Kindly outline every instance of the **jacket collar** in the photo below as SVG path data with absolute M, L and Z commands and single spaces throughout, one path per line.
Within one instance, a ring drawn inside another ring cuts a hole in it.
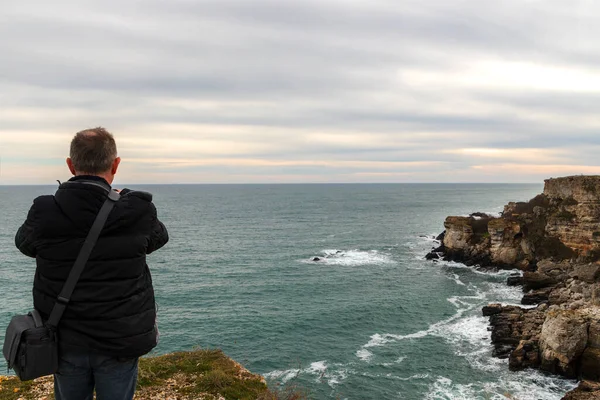
M 61 188 L 70 184 L 79 183 L 88 184 L 102 188 L 107 192 L 111 191 L 111 186 L 104 178 L 92 175 L 80 175 L 73 177 L 68 181 L 61 184 Z
M 68 180 L 72 182 L 84 180 L 89 181 L 93 181 L 97 182 L 102 183 L 108 188 L 112 187 L 111 186 L 104 178 L 98 176 L 92 175 L 77 175 L 79 176 L 74 176 Z

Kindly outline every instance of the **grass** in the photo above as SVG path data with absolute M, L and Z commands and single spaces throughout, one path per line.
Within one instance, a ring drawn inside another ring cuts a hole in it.
M 220 350 L 205 350 L 200 349 L 188 352 L 178 352 L 156 357 L 140 358 L 136 399 L 163 399 L 167 398 L 186 399 L 213 399 L 224 398 L 228 400 L 299 400 L 308 398 L 304 393 L 293 388 L 289 388 L 278 391 L 269 390 L 264 379 L 259 375 L 252 374 L 237 363 L 229 358 Z M 49 400 L 53 399 L 51 377 L 42 378 L 32 382 L 21 382 L 13 377 L 0 377 L 0 400 L 16 400 L 20 398 L 27 400 L 36 400 L 42 398 Z
M 27 397 L 26 394 L 32 392 L 33 382 L 21 382 L 17 379 L 0 376 L 0 400 L 15 400 L 21 397 L 28 400 L 36 397 Z

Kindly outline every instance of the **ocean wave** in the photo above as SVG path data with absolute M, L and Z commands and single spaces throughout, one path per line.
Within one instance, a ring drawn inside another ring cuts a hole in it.
M 432 324 L 426 329 L 409 334 L 401 335 L 388 333 L 384 334 L 377 333 L 371 336 L 369 342 L 364 345 L 356 352 L 365 355 L 369 353 L 372 358 L 373 354 L 369 349 L 384 346 L 390 343 L 411 339 L 418 339 L 430 336 L 441 337 L 458 349 L 454 352 L 458 355 L 465 357 L 472 366 L 484 370 L 497 370 L 497 363 L 488 363 L 491 356 L 491 349 L 489 336 L 487 318 L 480 316 L 468 316 L 463 318 L 464 314 L 478 306 L 485 297 L 485 293 L 478 291 L 472 296 L 453 296 L 447 299 L 451 303 L 457 308 L 456 313 L 450 317 Z
M 496 276 L 503 277 L 507 277 L 514 274 L 519 273 L 521 276 L 523 272 L 518 269 L 496 269 L 498 270 L 486 268 L 471 267 L 467 267 L 475 273 L 477 274 L 496 277 Z
M 359 374 L 362 376 L 367 377 L 375 379 L 383 378 L 387 378 L 393 380 L 403 381 L 422 380 L 430 378 L 429 374 L 416 374 L 406 377 L 399 376 L 391 373 L 381 374 L 376 374 L 364 372 Z
M 488 301 L 495 302 L 513 304 L 519 304 L 523 296 L 523 292 L 521 286 L 508 286 L 503 282 L 487 282 L 486 299 L 490 299 Z
M 264 374 L 265 379 L 278 380 L 284 384 L 297 377 L 303 370 L 297 369 L 290 369 L 288 370 L 275 370 Z
M 283 370 L 277 370 L 269 372 L 263 375 L 266 379 L 279 381 L 281 384 L 285 384 L 294 379 L 302 375 L 307 375 L 312 376 L 317 383 L 324 382 L 329 386 L 333 388 L 348 378 L 349 374 L 354 371 L 348 370 L 348 365 L 342 364 L 329 364 L 326 360 L 313 362 L 306 368 Z
M 445 276 L 449 279 L 452 280 L 458 285 L 462 286 L 466 286 L 466 284 L 460 280 L 460 279 L 459 275 L 454 273 L 452 276 Z
M 454 400 L 488 399 L 493 400 L 506 400 L 507 398 L 523 400 L 559 400 L 566 391 L 570 390 L 576 386 L 575 382 L 546 376 L 536 371 L 528 371 L 518 373 L 502 375 L 497 382 L 481 382 L 477 381 L 466 384 L 456 383 L 449 378 L 440 376 L 436 381 L 429 386 L 429 390 L 424 399 L 439 400 L 443 399 Z
M 454 354 L 465 359 L 475 369 L 491 372 L 496 372 L 501 371 L 506 368 L 507 361 L 491 357 L 492 349 L 490 345 L 490 335 L 488 329 L 488 318 L 481 316 L 470 316 L 462 318 L 451 324 L 441 327 L 438 335 L 455 348 Z
M 473 266 L 468 266 L 462 263 L 454 261 L 447 261 L 441 260 L 437 263 L 442 267 L 453 269 L 461 269 L 468 270 L 476 274 L 487 276 L 496 277 L 507 277 L 516 273 L 522 273 L 519 269 L 496 269 L 492 267 L 489 268 Z
M 377 250 L 372 250 L 366 251 L 355 249 L 349 250 L 327 249 L 322 251 L 320 255 L 311 258 L 308 262 L 319 264 L 333 265 L 352 266 L 373 265 L 390 264 L 394 263 L 394 261 L 389 254 L 383 253 Z
M 373 353 L 368 350 L 364 348 L 361 348 L 363 349 L 359 349 L 356 353 L 356 356 L 363 361 L 368 362 L 370 362 L 373 356 Z
M 456 320 L 461 317 L 466 312 L 474 308 L 476 304 L 469 303 L 464 299 L 481 299 L 481 295 L 476 295 L 472 296 L 454 296 L 448 299 L 452 303 L 459 308 L 455 314 L 448 318 L 430 325 L 427 329 L 404 335 L 390 334 L 392 333 L 381 334 L 377 333 L 371 336 L 369 342 L 361 347 L 367 349 L 373 347 L 380 347 L 389 343 L 409 339 L 416 339 L 425 337 L 429 335 L 434 335 L 439 336 L 445 326 L 451 322 Z M 466 306 L 460 309 L 460 305 Z
M 390 367 L 401 363 L 407 358 L 405 357 L 399 357 L 393 362 L 388 362 L 379 364 L 385 367 Z

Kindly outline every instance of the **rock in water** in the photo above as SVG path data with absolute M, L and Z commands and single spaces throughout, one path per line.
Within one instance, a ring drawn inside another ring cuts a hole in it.
M 561 400 L 600 400 L 600 384 L 596 382 L 582 381 L 577 388 L 566 394 Z
M 513 274 L 508 277 L 506 282 L 508 286 L 518 286 L 523 285 L 523 277 L 519 274 Z

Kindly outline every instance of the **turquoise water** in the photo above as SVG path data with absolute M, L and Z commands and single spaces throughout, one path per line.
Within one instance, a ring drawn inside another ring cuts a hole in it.
M 481 317 L 480 308 L 489 302 L 519 303 L 520 290 L 503 285 L 508 272 L 487 273 L 453 263 L 433 263 L 422 258 L 434 244 L 430 237 L 441 232 L 446 215 L 464 215 L 476 211 L 498 213 L 508 201 L 526 201 L 542 191 L 542 185 L 424 184 L 373 184 L 369 185 L 161 185 L 128 187 L 153 192 L 160 217 L 170 230 L 171 240 L 167 247 L 149 257 L 159 306 L 159 320 L 162 336 L 157 354 L 194 348 L 220 348 L 254 372 L 265 375 L 271 386 L 296 385 L 307 389 L 313 399 L 507 399 L 559 399 L 574 383 L 532 372 L 509 373 L 506 361 L 492 359 L 486 318 Z M 3 305 L 0 310 L 0 331 L 4 329 L 12 314 L 26 312 L 31 306 L 31 287 L 35 265 L 14 248 L 13 237 L 35 196 L 54 192 L 55 187 L 0 187 L 0 206 L 4 213 L 0 230 L 0 285 L 3 289 Z

